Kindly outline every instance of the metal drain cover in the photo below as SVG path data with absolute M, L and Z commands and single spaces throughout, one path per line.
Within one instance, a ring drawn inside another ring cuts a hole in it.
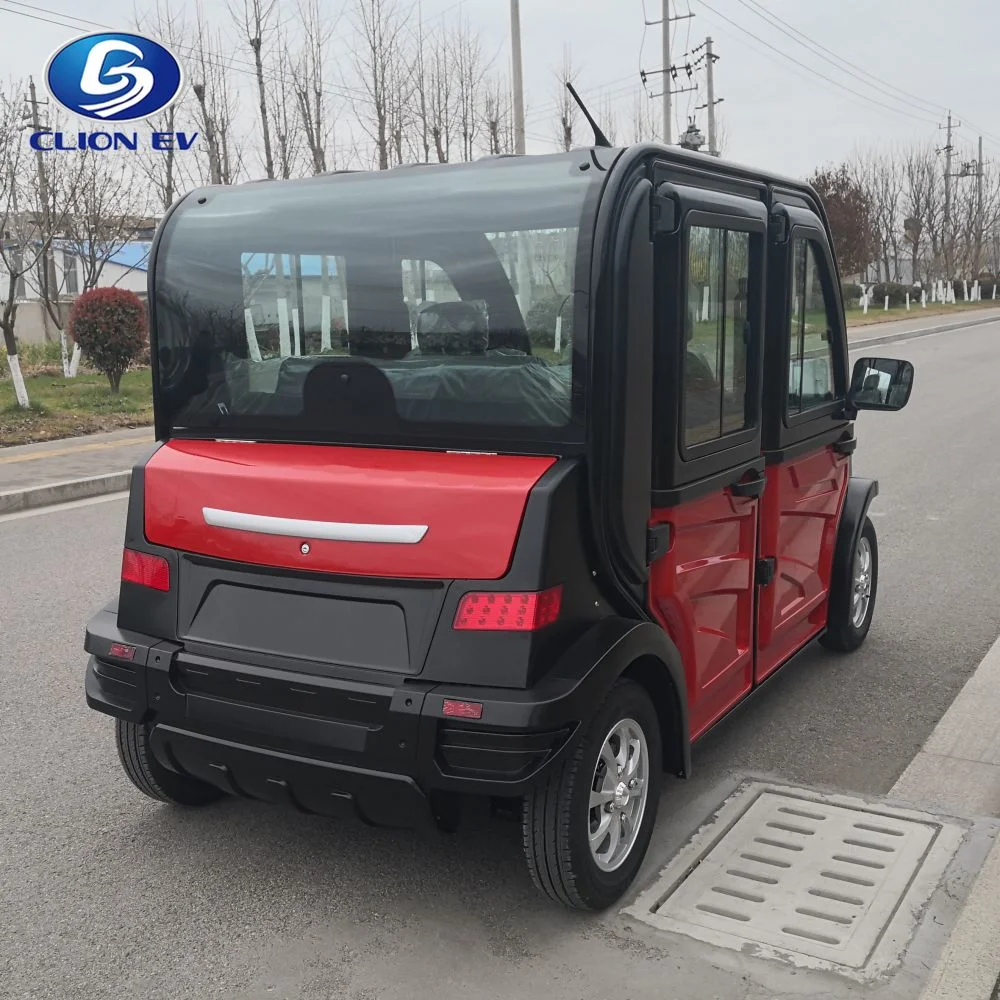
M 962 830 L 925 814 L 869 804 L 841 796 L 826 796 L 804 790 L 752 784 L 738 792 L 665 870 L 655 884 L 625 912 L 662 930 L 669 930 L 724 947 L 757 951 L 803 965 L 865 974 L 884 967 L 889 954 L 896 956 L 912 933 L 920 912 L 961 842 Z

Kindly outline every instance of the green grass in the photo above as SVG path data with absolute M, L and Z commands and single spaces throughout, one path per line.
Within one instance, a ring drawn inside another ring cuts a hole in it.
M 149 369 L 140 369 L 124 374 L 119 394 L 112 393 L 105 375 L 87 373 L 70 380 L 54 374 L 30 374 L 25 380 L 31 405 L 28 410 L 17 406 L 12 382 L 9 376 L 0 380 L 0 447 L 76 436 L 124 428 L 145 426 L 152 423 L 152 391 Z

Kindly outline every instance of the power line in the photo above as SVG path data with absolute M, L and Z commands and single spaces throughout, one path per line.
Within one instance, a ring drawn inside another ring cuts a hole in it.
M 873 97 L 856 90 L 837 80 L 824 74 L 799 60 L 766 41 L 720 12 L 704 0 L 695 0 L 717 17 L 738 30 L 744 35 L 753 39 L 775 54 L 840 89 L 875 105 L 899 115 L 903 115 L 927 124 L 936 125 L 937 122 L 882 102 Z
M 872 85 L 863 79 L 864 77 L 884 88 L 895 91 L 902 96 L 890 98 L 922 111 L 933 110 L 943 110 L 943 106 L 927 101 L 907 92 L 846 59 L 799 30 L 755 0 L 736 0 L 756 16 L 764 20 L 785 35 L 811 51 L 826 62 L 867 86 Z M 845 66 L 856 72 L 846 72 Z

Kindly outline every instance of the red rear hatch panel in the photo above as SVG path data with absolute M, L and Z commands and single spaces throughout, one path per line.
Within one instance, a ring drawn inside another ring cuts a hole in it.
M 530 490 L 556 460 L 550 457 L 484 455 L 307 445 L 172 440 L 159 449 L 145 467 L 145 534 L 150 543 L 200 555 L 277 568 L 350 575 L 420 579 L 498 580 L 508 572 Z M 262 518 L 278 518 L 270 530 L 288 531 L 287 521 L 296 520 L 354 526 L 427 528 L 417 542 L 342 541 L 319 538 L 309 532 L 278 534 L 208 524 L 205 510 L 248 516 L 242 521 L 260 526 Z

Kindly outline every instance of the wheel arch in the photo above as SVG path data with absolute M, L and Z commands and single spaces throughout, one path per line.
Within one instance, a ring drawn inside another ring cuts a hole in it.
M 589 661 L 593 666 L 587 692 L 592 708 L 585 715 L 590 717 L 618 679 L 627 678 L 641 685 L 651 697 L 660 724 L 665 770 L 682 777 L 689 777 L 691 756 L 686 680 L 680 653 L 665 631 L 658 624 L 611 617 L 596 624 L 572 657 L 578 662 Z
M 878 481 L 852 476 L 849 480 L 845 499 L 842 509 L 835 546 L 831 574 L 831 612 L 835 610 L 835 606 L 844 599 L 845 589 L 837 585 L 845 573 L 851 573 L 853 564 L 854 552 L 858 544 L 870 506 L 879 493 Z

